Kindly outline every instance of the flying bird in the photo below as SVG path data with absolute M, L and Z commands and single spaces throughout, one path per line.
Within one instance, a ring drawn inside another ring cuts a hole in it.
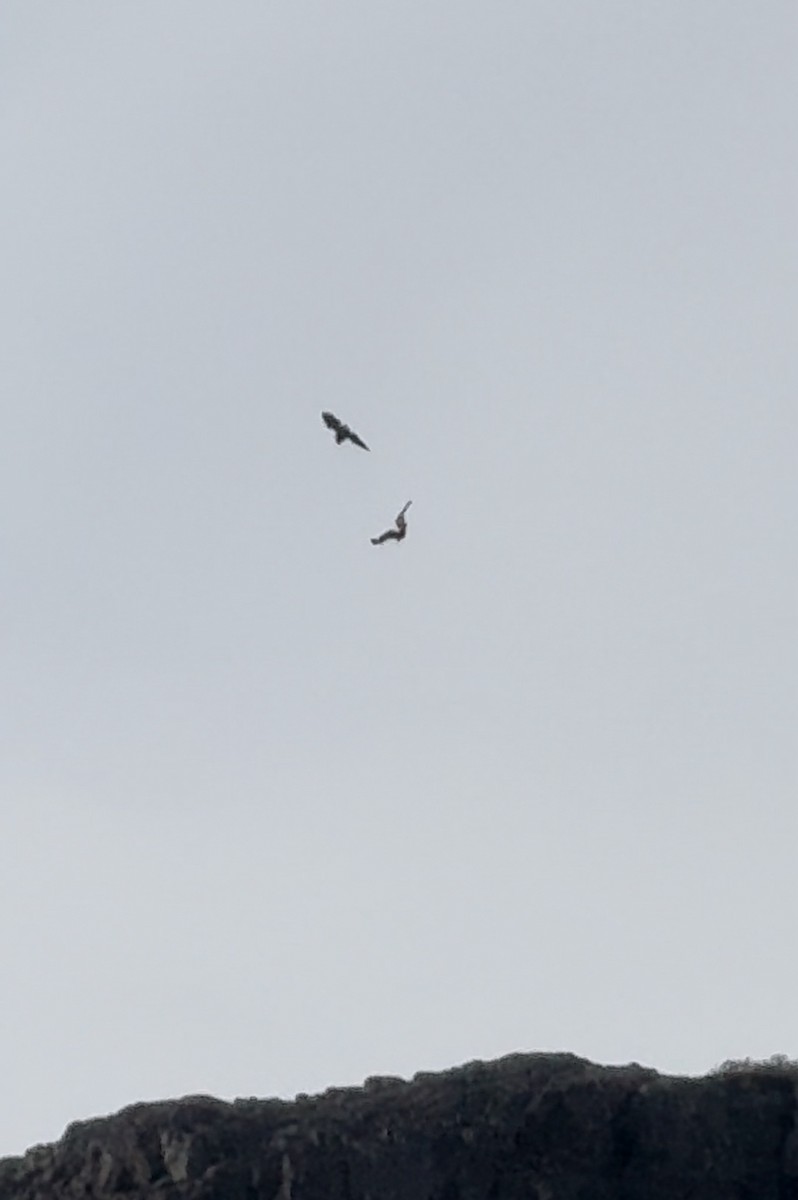
M 331 412 L 326 411 L 321 414 L 325 425 L 335 433 L 335 437 L 336 443 L 340 445 L 344 440 L 349 440 L 361 448 L 368 451 L 370 449 L 361 438 L 345 424 Z
M 407 532 L 405 513 L 413 501 L 408 501 L 395 519 L 396 529 L 389 529 L 377 537 L 369 539 L 373 545 L 378 545 L 390 540 L 402 541 L 406 536 Z

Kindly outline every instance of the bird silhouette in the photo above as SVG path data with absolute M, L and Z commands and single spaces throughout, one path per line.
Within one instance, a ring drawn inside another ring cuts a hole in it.
M 378 545 L 390 540 L 402 541 L 406 536 L 407 528 L 405 514 L 413 501 L 408 501 L 395 519 L 396 529 L 389 529 L 377 537 L 369 539 L 373 545 Z
M 361 438 L 345 424 L 331 412 L 326 411 L 321 414 L 326 426 L 335 433 L 335 437 L 336 443 L 340 445 L 344 440 L 349 440 L 359 447 L 367 451 L 370 449 Z

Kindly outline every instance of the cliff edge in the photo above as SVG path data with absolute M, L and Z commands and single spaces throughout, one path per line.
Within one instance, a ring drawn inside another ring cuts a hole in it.
M 701 1079 L 662 1076 L 641 1066 L 600 1067 L 570 1055 L 514 1055 L 491 1063 L 474 1063 L 440 1074 L 418 1074 L 411 1080 L 372 1078 L 362 1088 L 332 1089 L 317 1097 L 300 1096 L 292 1101 L 250 1099 L 228 1103 L 202 1096 L 131 1106 L 112 1116 L 71 1125 L 58 1142 L 0 1162 L 0 1200 L 350 1200 L 798 1200 L 798 1065 L 786 1063 L 738 1064 Z

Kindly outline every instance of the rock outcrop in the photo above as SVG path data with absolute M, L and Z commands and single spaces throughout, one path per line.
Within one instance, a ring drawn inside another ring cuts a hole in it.
M 333 1200 L 798 1200 L 798 1066 L 784 1062 L 736 1065 L 701 1079 L 666 1077 L 642 1066 L 601 1067 L 569 1055 L 516 1055 L 491 1063 L 475 1063 L 441 1074 L 419 1074 L 410 1081 L 373 1077 L 362 1088 L 332 1089 L 317 1097 L 300 1096 L 294 1101 L 243 1099 L 230 1104 L 206 1096 L 132 1106 L 113 1116 L 71 1125 L 57 1144 L 33 1148 L 24 1157 L 0 1161 L 0 1200 Z

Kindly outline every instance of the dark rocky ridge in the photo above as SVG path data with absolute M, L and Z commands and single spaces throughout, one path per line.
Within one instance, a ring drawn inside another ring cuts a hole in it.
M 72 1125 L 55 1145 L 36 1147 L 21 1158 L 0 1160 L 0 1200 L 381 1200 L 798 1200 L 798 1065 L 785 1063 L 743 1064 L 700 1079 L 666 1077 L 640 1066 L 600 1067 L 570 1055 L 516 1055 L 490 1063 L 474 1063 L 445 1073 L 416 1075 L 412 1081 L 374 1078 L 360 1088 L 330 1090 L 318 1097 L 299 1096 L 295 1101 L 240 1100 L 230 1104 L 206 1096 L 132 1106 L 113 1116 Z

